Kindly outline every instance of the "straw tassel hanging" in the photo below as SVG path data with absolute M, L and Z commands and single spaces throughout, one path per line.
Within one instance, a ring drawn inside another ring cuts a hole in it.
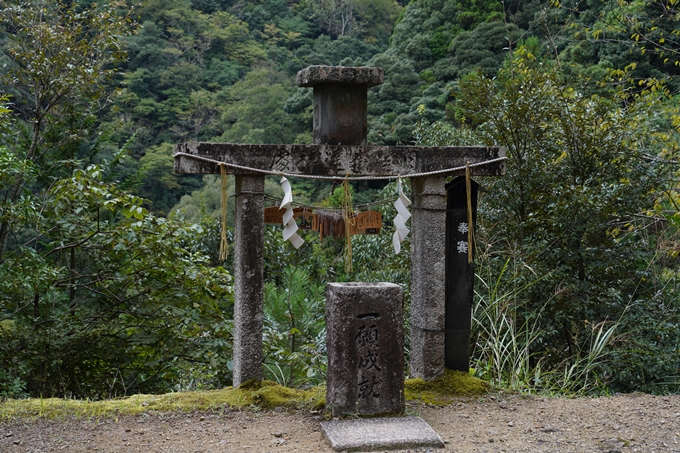
M 349 181 L 346 176 L 345 180 L 343 182 L 344 193 L 342 209 L 343 209 L 344 231 L 346 238 L 346 252 L 345 271 L 348 273 L 352 271 L 352 256 L 351 231 L 353 214 L 351 193 L 350 190 Z
M 220 244 L 219 259 L 222 261 L 226 260 L 229 252 L 226 232 L 227 228 L 227 203 L 228 197 L 226 165 L 220 164 L 221 186 L 221 221 Z

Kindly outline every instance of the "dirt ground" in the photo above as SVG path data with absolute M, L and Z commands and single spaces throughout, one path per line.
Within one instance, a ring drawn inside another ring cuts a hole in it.
M 498 395 L 472 400 L 462 400 L 442 408 L 419 404 L 407 404 L 407 414 L 422 416 L 446 441 L 444 450 L 432 449 L 410 450 L 425 452 L 476 452 L 480 453 L 517 452 L 680 453 L 680 395 L 656 396 L 634 394 L 592 399 L 559 399 Z M 321 416 L 317 413 L 278 410 L 256 412 L 246 410 L 220 413 L 181 413 L 145 414 L 117 419 L 17 420 L 0 422 L 0 453 L 79 452 L 151 452 L 175 452 L 198 453 L 221 452 L 331 452 L 320 431 Z

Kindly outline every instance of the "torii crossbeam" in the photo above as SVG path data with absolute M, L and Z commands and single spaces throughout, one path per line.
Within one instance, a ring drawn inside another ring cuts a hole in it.
M 448 176 L 463 175 L 468 163 L 474 176 L 499 176 L 505 173 L 505 149 L 496 147 L 366 146 L 366 88 L 382 82 L 382 70 L 375 68 L 310 67 L 298 73 L 298 85 L 314 87 L 314 145 L 255 145 L 220 143 L 183 143 L 175 147 L 175 172 L 191 174 L 220 174 L 219 162 L 227 163 L 227 172 L 236 175 L 235 203 L 234 274 L 234 358 L 233 382 L 235 388 L 248 380 L 262 380 L 262 363 L 264 188 L 265 174 L 308 175 L 343 178 L 348 175 L 381 178 L 403 176 L 412 178 L 413 210 L 411 221 L 411 375 L 428 379 L 440 377 L 444 373 L 445 277 L 446 181 Z

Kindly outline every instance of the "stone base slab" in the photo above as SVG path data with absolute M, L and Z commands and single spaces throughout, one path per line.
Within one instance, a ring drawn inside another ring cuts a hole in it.
M 373 418 L 349 420 L 337 420 L 321 423 L 321 429 L 334 451 L 342 451 L 353 452 L 394 450 L 427 447 L 444 448 L 444 443 L 441 437 L 420 417 L 392 417 L 390 418 Z

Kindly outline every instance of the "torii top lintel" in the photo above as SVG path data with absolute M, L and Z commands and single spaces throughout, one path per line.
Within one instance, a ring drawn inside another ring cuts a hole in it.
M 258 145 L 219 143 L 184 143 L 176 146 L 175 171 L 179 173 L 204 174 L 218 174 L 220 170 L 216 162 L 223 162 L 253 169 L 291 174 L 327 176 L 370 176 L 409 175 L 437 171 L 494 160 L 491 164 L 471 168 L 471 174 L 479 176 L 499 176 L 505 173 L 505 149 L 496 147 L 451 147 L 385 146 L 367 145 L 367 88 L 383 83 L 384 76 L 381 67 L 310 66 L 298 72 L 297 81 L 299 86 L 314 88 L 313 128 L 313 145 Z M 246 168 L 228 167 L 227 172 L 234 174 L 254 174 L 258 173 Z M 447 172 L 447 176 L 464 174 L 463 170 Z
M 343 177 L 347 175 L 354 176 L 402 176 L 437 171 L 495 160 L 495 162 L 470 168 L 472 176 L 502 176 L 505 172 L 505 148 L 479 146 L 459 147 L 387 146 L 365 145 L 258 145 L 198 142 L 176 144 L 174 170 L 179 173 L 192 174 L 220 174 L 219 162 L 290 175 L 309 175 Z M 227 166 L 227 173 L 239 175 L 256 175 L 255 171 Z M 465 174 L 464 169 L 446 172 L 444 176 Z

